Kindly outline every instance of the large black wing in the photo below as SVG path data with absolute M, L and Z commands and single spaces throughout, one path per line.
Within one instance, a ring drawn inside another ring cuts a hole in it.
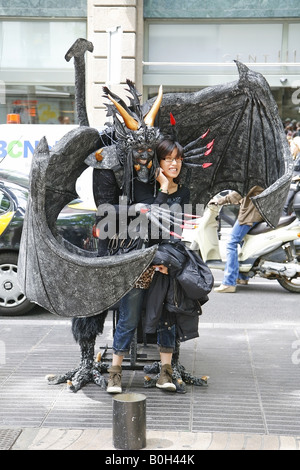
M 78 195 L 75 188 L 77 179 L 86 167 L 84 162 L 87 156 L 100 146 L 99 131 L 88 127 L 80 127 L 67 133 L 50 151 L 46 139 L 41 139 L 33 158 L 31 170 L 29 195 L 22 234 L 18 265 L 18 278 L 21 289 L 27 298 L 55 314 L 68 317 L 86 317 L 93 316 L 105 311 L 121 299 L 132 287 L 138 278 L 151 262 L 155 254 L 157 246 L 132 252 L 125 255 L 98 257 L 98 252 L 88 252 L 69 243 L 58 234 L 56 228 L 56 220 L 63 207 Z
M 208 140 L 214 139 L 213 151 L 207 156 L 202 156 L 199 163 L 212 162 L 211 166 L 204 168 L 199 164 L 185 164 L 185 170 L 190 179 L 189 184 L 193 204 L 201 203 L 206 204 L 210 198 L 222 190 L 227 189 L 237 190 L 243 197 L 254 185 L 259 185 L 266 190 L 253 200 L 264 219 L 274 228 L 277 224 L 289 189 L 293 168 L 293 162 L 276 103 L 266 80 L 261 74 L 252 71 L 240 62 L 236 62 L 240 79 L 231 83 L 207 88 L 194 93 L 172 93 L 164 95 L 157 124 L 163 132 L 170 133 L 170 112 L 175 118 L 178 141 L 184 146 L 194 140 L 209 129 Z

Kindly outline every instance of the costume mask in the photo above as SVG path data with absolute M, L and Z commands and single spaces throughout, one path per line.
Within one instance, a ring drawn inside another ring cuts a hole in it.
M 144 113 L 140 102 L 139 95 L 132 82 L 127 79 L 128 90 L 131 94 L 129 108 L 118 96 L 114 94 L 106 87 L 103 88 L 105 94 L 113 104 L 108 106 L 108 116 L 112 115 L 117 138 L 117 145 L 118 157 L 120 162 L 124 168 L 124 177 L 123 186 L 125 194 L 129 194 L 134 176 L 140 181 L 145 183 L 154 181 L 155 170 L 159 165 L 156 156 L 155 148 L 162 137 L 158 128 L 154 127 L 154 121 L 160 106 L 163 94 L 161 86 L 157 98 L 148 112 Z M 118 114 L 123 118 L 123 122 L 120 121 Z

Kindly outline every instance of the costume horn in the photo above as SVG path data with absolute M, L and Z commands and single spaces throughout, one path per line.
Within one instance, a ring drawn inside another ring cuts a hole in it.
M 155 118 L 157 114 L 160 107 L 162 101 L 163 95 L 162 84 L 159 89 L 158 95 L 150 110 L 147 114 L 144 119 L 145 124 L 148 126 L 153 127 L 154 125 Z
M 107 95 L 109 99 L 110 99 L 117 109 L 122 117 L 127 128 L 134 131 L 138 130 L 139 126 L 138 122 L 131 116 L 130 115 L 120 104 L 109 95 Z

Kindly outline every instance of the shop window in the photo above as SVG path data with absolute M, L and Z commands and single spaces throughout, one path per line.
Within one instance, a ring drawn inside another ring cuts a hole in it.
M 10 123 L 33 124 L 57 124 L 62 123 L 77 124 L 77 119 L 75 111 L 75 88 L 74 61 L 65 61 L 65 54 L 77 38 L 86 36 L 86 19 L 82 20 L 34 20 L 24 19 L 17 21 L 8 19 L 0 22 L 0 124 Z
M 282 24 L 182 24 L 161 24 L 149 23 L 149 43 L 146 56 L 148 61 L 156 63 L 148 67 L 148 72 L 184 72 L 191 71 L 195 73 L 203 70 L 202 66 L 186 66 L 171 65 L 172 62 L 199 63 L 209 63 L 214 64 L 231 63 L 235 59 L 245 62 L 277 62 L 281 48 Z M 269 39 L 266 45 L 266 38 Z M 157 66 L 157 62 L 162 63 Z
M 32 86 L 12 86 L 8 85 L 6 88 L 6 98 L 5 103 L 0 104 L 0 124 L 11 123 L 16 120 L 11 118 L 16 115 L 20 118 L 15 123 L 26 124 L 77 124 L 77 118 L 75 110 L 75 87 L 59 86 L 54 87 Z

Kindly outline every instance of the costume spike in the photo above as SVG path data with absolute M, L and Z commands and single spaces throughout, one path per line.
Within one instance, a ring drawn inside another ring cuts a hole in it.
M 186 217 L 195 218 L 199 218 L 199 216 L 197 215 L 184 213 L 183 215 Z
M 127 128 L 131 130 L 137 130 L 139 126 L 138 122 L 131 116 L 129 114 L 112 96 L 108 95 L 108 97 L 112 102 L 115 106 L 124 120 L 124 122 Z
M 174 236 L 176 239 L 176 237 L 180 239 L 183 239 L 183 237 L 179 235 L 174 232 L 170 232 L 170 235 Z
M 176 125 L 176 121 L 172 113 L 170 113 L 170 123 L 172 126 Z
M 213 140 L 209 142 L 206 146 L 207 149 L 208 147 L 208 149 L 212 147 L 213 147 L 215 139 L 213 139 Z
M 206 157 L 208 155 L 212 152 L 213 148 L 214 147 L 212 147 L 208 148 L 208 149 L 204 154 Z
M 202 136 L 201 134 L 201 139 L 203 139 L 207 136 L 210 131 L 210 129 L 208 129 Z
M 148 126 L 153 127 L 154 125 L 155 118 L 158 112 L 162 101 L 163 93 L 162 84 L 159 89 L 158 95 L 150 110 L 147 114 L 144 119 L 145 124 Z

